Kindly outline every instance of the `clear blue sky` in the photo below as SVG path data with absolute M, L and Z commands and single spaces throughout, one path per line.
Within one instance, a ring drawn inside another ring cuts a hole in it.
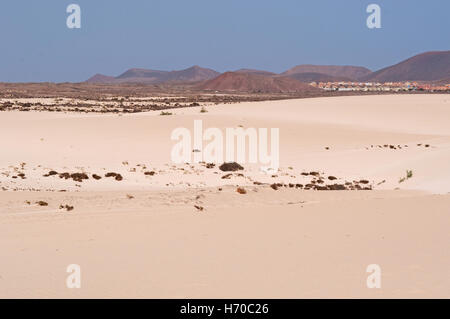
M 2 0 L 0 6 L 0 81 L 16 82 L 39 81 L 84 81 L 95 73 L 117 75 L 132 67 L 168 70 L 182 69 L 196 64 L 215 69 L 220 72 L 245 67 L 280 72 L 299 64 L 328 64 L 365 66 L 373 70 L 396 63 L 408 57 L 425 51 L 450 49 L 450 0 L 444 0 L 274 0 L 270 1 L 264 0 L 120 0 Z M 366 26 L 366 6 L 371 3 L 378 3 L 382 9 L 382 29 L 369 30 Z M 82 29 L 68 29 L 66 25 L 66 7 L 72 3 L 80 4 L 82 12 Z

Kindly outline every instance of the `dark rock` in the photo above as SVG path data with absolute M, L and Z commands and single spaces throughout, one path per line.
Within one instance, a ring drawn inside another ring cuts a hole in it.
M 218 168 L 222 171 L 232 171 L 243 170 L 244 168 L 239 164 L 235 162 L 227 162 L 229 163 L 224 163 Z
M 59 176 L 61 178 L 69 179 L 71 177 L 70 173 L 64 172 L 65 173 L 60 173 Z
M 107 173 L 106 172 L 105 177 L 116 177 L 117 175 L 117 173 L 111 172 Z
M 48 203 L 44 201 L 39 201 L 35 203 L 38 204 L 40 206 L 48 206 Z
M 328 188 L 331 190 L 345 190 L 347 189 L 345 185 L 341 184 L 334 184 L 332 185 L 328 185 Z

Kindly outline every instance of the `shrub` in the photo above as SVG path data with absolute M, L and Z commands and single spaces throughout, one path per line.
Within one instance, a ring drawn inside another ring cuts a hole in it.
M 399 183 L 401 183 L 407 180 L 408 179 L 412 178 L 413 174 L 412 170 L 407 170 L 406 173 L 406 177 L 403 177 L 399 179 Z
M 243 170 L 244 168 L 239 164 L 235 162 L 227 162 L 229 163 L 224 163 L 218 168 L 222 171 L 232 171 Z
M 407 175 L 407 177 L 406 175 L 407 179 L 412 178 L 413 174 L 412 170 L 408 170 L 406 171 Z

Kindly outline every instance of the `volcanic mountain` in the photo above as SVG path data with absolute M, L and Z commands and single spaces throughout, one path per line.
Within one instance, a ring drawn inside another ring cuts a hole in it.
M 346 66 L 324 65 L 298 65 L 288 70 L 280 75 L 287 76 L 291 76 L 295 74 L 304 73 L 315 74 L 320 74 L 320 76 L 316 75 L 314 76 L 318 77 L 322 77 L 325 75 L 334 78 L 352 79 L 357 79 L 361 77 L 365 76 L 371 73 L 371 71 L 365 67 L 355 66 Z
M 288 76 L 290 77 L 305 83 L 314 82 L 333 82 L 348 81 L 352 81 L 352 79 L 350 78 L 334 76 L 326 74 L 311 72 L 307 72 L 303 73 L 296 73 Z
M 262 93 L 283 93 L 306 92 L 316 91 L 317 89 L 309 85 L 288 77 L 278 76 L 268 76 L 239 72 L 226 72 L 211 80 L 209 80 L 199 85 L 198 88 L 204 90 L 241 92 Z
M 412 81 L 437 81 L 450 78 L 450 51 L 435 51 L 433 52 L 428 52 L 417 55 L 395 65 L 387 67 L 363 77 L 360 79 L 365 81 L 380 82 Z
M 133 68 L 126 71 L 120 75 L 115 78 L 120 82 L 148 82 L 152 83 L 159 82 L 163 82 L 167 76 L 167 74 L 170 72 L 166 71 L 153 70 Z
M 271 76 L 276 75 L 276 73 L 271 72 L 262 70 L 248 69 L 242 68 L 244 69 L 240 69 L 236 71 L 233 71 L 237 73 L 242 73 L 258 75 Z
M 187 69 L 176 71 L 166 71 L 142 69 L 133 68 L 128 70 L 115 78 L 97 74 L 88 80 L 88 82 L 99 83 L 124 83 L 128 82 L 137 83 L 149 83 L 176 82 L 191 82 L 204 81 L 215 77 L 220 74 L 213 70 L 196 66 L 194 66 Z
M 104 74 L 95 74 L 95 75 L 88 79 L 86 82 L 91 83 L 112 83 L 115 81 L 115 77 L 103 75 Z

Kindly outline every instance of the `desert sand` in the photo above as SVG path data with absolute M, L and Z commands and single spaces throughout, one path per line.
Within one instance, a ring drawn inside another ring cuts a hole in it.
M 174 109 L 171 116 L 161 116 L 159 111 L 131 114 L 91 114 L 9 111 L 0 114 L 0 298 L 110 298 L 450 298 L 450 286 L 450 94 L 337 97 L 211 105 L 203 113 L 196 107 Z M 208 169 L 205 163 L 175 164 L 171 161 L 171 132 L 179 126 L 193 130 L 193 121 L 202 119 L 204 127 L 229 128 L 280 128 L 280 170 L 271 174 L 261 173 L 257 165 L 242 163 L 245 169 L 237 172 L 221 172 L 217 166 Z M 307 172 L 319 172 L 326 182 L 331 175 L 338 184 L 363 182 L 373 190 L 320 191 L 297 188 L 297 184 L 307 185 L 315 178 Z M 368 289 L 366 266 L 377 263 L 382 269 L 382 288 Z M 81 265 L 82 285 L 80 289 L 67 289 L 68 264 Z M 61 173 L 85 173 L 90 179 L 79 181 L 59 177 Z M 121 180 L 104 176 L 109 172 L 120 174 Z M 237 193 L 237 186 L 246 189 L 246 194 Z M 273 183 L 287 186 L 272 188 Z

